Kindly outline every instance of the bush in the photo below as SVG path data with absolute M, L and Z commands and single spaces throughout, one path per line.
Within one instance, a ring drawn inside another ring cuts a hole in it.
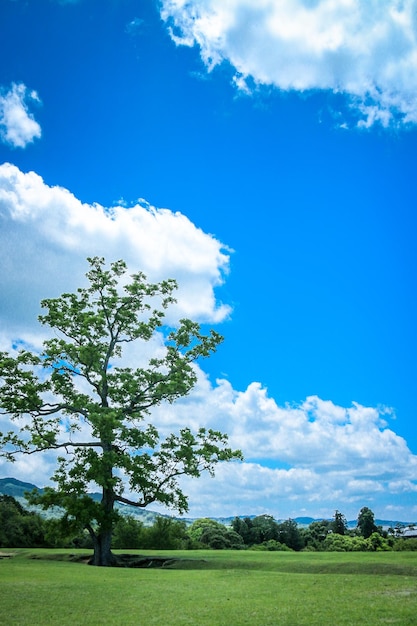
M 272 540 L 265 541 L 260 544 L 253 545 L 250 549 L 260 551 L 294 551 L 286 545 L 276 540 L 270 539 Z
M 367 548 L 371 551 L 388 551 L 391 549 L 386 539 L 385 539 L 377 532 L 373 532 L 366 541 L 367 541 L 369 547 Z
M 417 539 L 412 538 L 408 539 L 407 539 L 400 538 L 395 540 L 393 548 L 396 551 L 417 551 Z
M 187 533 L 191 543 L 192 547 L 197 548 L 226 549 L 241 549 L 245 547 L 244 541 L 241 535 L 232 528 L 229 528 L 217 521 L 207 518 L 202 518 L 195 521 L 189 528 Z

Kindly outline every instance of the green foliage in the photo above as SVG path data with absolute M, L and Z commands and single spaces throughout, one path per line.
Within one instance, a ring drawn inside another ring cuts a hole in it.
M 311 523 L 308 528 L 302 530 L 302 535 L 305 547 L 310 550 L 318 550 L 316 551 L 324 550 L 324 542 L 326 538 L 331 531 L 331 527 L 332 523 L 327 520 L 318 520 Z
M 219 522 L 208 518 L 202 518 L 195 521 L 188 529 L 187 533 L 191 540 L 191 546 L 198 547 L 208 547 L 212 549 L 241 549 L 245 546 L 241 535 L 232 528 L 228 528 Z
M 413 538 L 407 539 L 399 538 L 394 541 L 393 548 L 396 551 L 417 551 L 417 539 Z
M 154 522 L 151 526 L 145 527 L 143 523 L 139 521 L 130 515 L 120 515 L 115 525 L 112 540 L 112 547 L 116 549 L 130 550 L 133 549 L 172 550 L 183 549 L 187 547 L 188 539 L 185 522 L 167 517 L 157 516 Z
M 143 547 L 144 540 L 143 536 L 144 532 L 144 525 L 132 516 L 128 515 L 121 515 L 115 524 L 112 539 L 112 547 L 116 549 L 139 549 Z
M 373 533 L 378 531 L 377 527 L 374 521 L 374 514 L 372 510 L 367 507 L 363 507 L 359 512 L 357 525 L 361 535 L 365 538 L 369 538 Z
M 143 508 L 156 501 L 182 512 L 187 511 L 188 501 L 179 484 L 182 474 L 198 478 L 204 470 L 212 474 L 217 463 L 241 458 L 242 454 L 227 447 L 227 436 L 220 432 L 203 428 L 194 433 L 186 427 L 162 440 L 156 428 L 148 421 L 151 408 L 165 402 L 171 403 L 190 392 L 196 381 L 194 362 L 213 353 L 223 338 L 213 330 L 205 336 L 197 323 L 183 318 L 176 329 L 167 329 L 163 324 L 166 308 L 174 302 L 175 280 L 167 280 L 152 285 L 141 272 L 126 279 L 127 264 L 119 260 L 106 269 L 103 258 L 90 258 L 89 286 L 53 299 L 42 300 L 41 305 L 47 311 L 38 319 L 53 330 L 52 338 L 45 341 L 40 355 L 23 350 L 15 356 L 0 352 L 0 409 L 9 415 L 17 427 L 0 435 L 0 447 L 7 459 L 13 461 L 17 453 L 31 453 L 50 449 L 62 451 L 53 479 L 57 486 L 32 496 L 32 502 L 44 507 L 59 506 L 66 511 L 66 523 L 78 531 L 86 527 L 95 544 L 95 564 L 111 564 L 111 534 L 117 519 L 114 509 L 115 501 Z M 157 331 L 164 338 L 165 350 L 150 358 L 142 366 L 126 367 L 122 361 L 124 347 L 134 342 L 139 348 L 154 337 Z M 100 502 L 88 498 L 87 492 L 92 483 L 103 493 Z M 124 494 L 124 481 L 135 496 L 127 498 Z M 80 434 L 87 431 L 87 438 Z
M 374 532 L 371 536 L 365 539 L 363 536 L 344 536 L 333 533 L 327 536 L 326 540 L 324 542 L 324 549 L 328 551 L 350 552 L 353 551 L 388 551 L 392 549 L 387 539 L 381 536 L 378 532 Z
M 292 551 L 292 549 L 285 544 L 279 542 L 274 539 L 270 539 L 259 544 L 254 545 L 249 549 L 259 551 L 274 551 L 272 552 L 281 551 Z
M 143 547 L 148 549 L 165 550 L 175 550 L 185 548 L 187 544 L 187 539 L 186 526 L 185 522 L 166 517 L 158 516 L 155 520 L 154 524 L 150 527 L 143 529 Z
M 369 545 L 369 550 L 374 551 L 387 551 L 391 549 L 389 544 L 387 540 L 378 532 L 373 532 L 367 539 L 368 547 Z
M 286 545 L 293 550 L 298 551 L 304 548 L 304 544 L 303 537 L 301 532 L 296 522 L 291 519 L 289 519 L 278 525 L 278 541 Z
M 241 536 L 243 541 L 246 546 L 271 546 L 284 545 L 293 550 L 301 550 L 305 544 L 303 534 L 295 521 L 290 519 L 280 523 L 276 522 L 272 516 L 264 514 L 256 517 L 252 519 L 250 518 L 241 519 L 237 517 L 232 521 L 232 529 Z
M 261 544 L 262 543 L 271 540 L 278 540 L 278 525 L 272 516 L 265 514 L 256 517 L 252 520 L 251 535 L 251 543 Z
M 4 548 L 31 547 L 42 547 L 48 545 L 44 531 L 44 523 L 41 517 L 37 514 L 26 511 L 12 496 L 4 495 L 0 495 L 0 546 Z
M 64 516 L 62 519 L 56 518 L 45 519 L 43 522 L 46 545 L 52 548 L 68 547 L 79 548 L 86 548 L 91 549 L 93 545 L 91 538 L 87 531 L 68 522 L 67 518 Z
M 353 551 L 353 540 L 351 537 L 345 536 L 335 533 L 330 533 L 323 542 L 323 546 L 326 551 L 335 552 L 346 552 Z M 364 544 L 364 548 L 367 548 L 366 544 Z
M 347 532 L 347 522 L 345 517 L 340 511 L 336 510 L 334 516 L 332 524 L 332 531 L 337 534 L 341 535 L 345 535 Z
M 253 536 L 252 532 L 253 526 L 253 521 L 249 518 L 243 518 L 235 517 L 232 522 L 231 526 L 233 530 L 241 536 L 244 543 L 247 547 L 253 543 Z

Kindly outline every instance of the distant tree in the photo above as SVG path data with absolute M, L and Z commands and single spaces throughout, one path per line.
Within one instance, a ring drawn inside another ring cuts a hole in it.
M 331 525 L 333 524 L 328 520 L 315 520 L 306 528 L 300 529 L 304 545 L 311 550 L 317 550 L 319 551 L 324 549 L 323 543 L 327 536 L 332 530 Z
M 388 532 L 398 538 L 402 536 L 407 526 L 406 524 L 399 522 L 398 521 L 393 529 L 392 527 L 388 529 Z
M 111 551 L 112 533 L 117 520 L 115 502 L 144 507 L 155 501 L 183 512 L 187 510 L 188 501 L 177 479 L 184 475 L 199 477 L 204 470 L 213 475 L 217 462 L 241 458 L 241 453 L 227 447 L 227 436 L 217 431 L 201 428 L 195 433 L 186 427 L 162 440 L 155 426 L 147 421 L 151 408 L 166 402 L 171 403 L 190 392 L 196 382 L 195 361 L 215 351 L 222 339 L 214 330 L 205 336 L 197 323 L 184 318 L 174 330 L 163 326 L 165 309 L 174 302 L 175 280 L 167 280 L 152 285 L 141 272 L 126 279 L 127 265 L 119 260 L 106 269 L 104 259 L 90 258 L 89 286 L 53 299 L 42 300 L 41 305 L 47 312 L 38 319 L 52 329 L 51 338 L 44 342 L 41 355 L 23 349 L 17 356 L 0 352 L 0 410 L 11 417 L 18 429 L 0 435 L 0 447 L 7 459 L 13 461 L 17 453 L 30 454 L 47 450 L 59 450 L 58 467 L 52 478 L 58 486 L 33 496 L 32 500 L 45 508 L 58 506 L 65 510 L 67 517 L 88 530 L 94 545 L 93 564 L 108 566 L 117 561 Z M 164 347 L 143 366 L 132 367 L 122 361 L 124 347 L 134 342 L 140 349 L 157 333 L 163 338 Z M 101 492 L 101 501 L 95 501 L 87 495 L 90 484 L 96 485 Z M 124 493 L 125 482 L 134 496 L 128 498 Z
M 212 549 L 241 549 L 245 546 L 243 540 L 239 534 L 229 528 L 217 529 L 211 528 L 207 528 L 203 533 L 200 539 L 201 543 Z
M 304 546 L 303 536 L 295 520 L 289 519 L 279 524 L 278 525 L 278 533 L 277 540 L 281 543 L 286 545 L 293 550 L 298 551 L 305 547 Z
M 366 539 L 372 535 L 373 533 L 378 531 L 377 527 L 374 521 L 374 514 L 372 510 L 367 507 L 363 507 L 360 511 L 358 515 L 357 526 L 359 530 L 361 535 Z
M 143 548 L 144 536 L 144 526 L 142 522 L 136 519 L 131 515 L 120 515 L 119 519 L 116 521 L 113 532 L 112 541 L 112 547 L 116 549 L 138 549 Z
M 44 547 L 48 544 L 45 539 L 45 531 L 43 519 L 36 513 L 27 511 L 16 499 L 8 495 L 0 495 L 0 547 L 6 548 L 33 547 Z
M 326 538 L 323 544 L 324 550 L 334 552 L 343 552 L 352 551 L 353 547 L 352 540 L 350 537 L 341 535 L 336 533 L 331 532 Z
M 264 515 L 257 516 L 252 520 L 252 524 L 250 536 L 250 544 L 260 544 L 266 541 L 273 540 L 278 540 L 278 530 L 279 526 L 275 519 L 271 515 L 263 514 Z
M 347 531 L 347 522 L 345 517 L 342 513 L 337 510 L 336 509 L 332 523 L 332 532 L 341 535 L 345 535 Z
M 152 526 L 143 529 L 142 547 L 149 549 L 170 550 L 180 549 L 186 546 L 187 536 L 185 522 L 168 517 L 157 516 Z
M 242 537 L 233 528 L 229 528 L 217 521 L 207 518 L 202 518 L 195 521 L 189 528 L 187 532 L 195 546 L 200 547 L 207 547 L 213 549 L 241 549 L 245 546 Z
M 74 524 L 69 520 L 64 517 L 62 518 L 49 518 L 44 520 L 45 540 L 47 547 L 58 548 L 67 547 L 91 549 L 93 545 L 90 535 L 86 529 L 80 529 L 77 523 Z
M 193 542 L 200 542 L 202 534 L 204 533 L 207 528 L 212 528 L 217 530 L 221 530 L 225 527 L 219 522 L 210 518 L 199 518 L 192 523 L 187 530 L 187 533 Z

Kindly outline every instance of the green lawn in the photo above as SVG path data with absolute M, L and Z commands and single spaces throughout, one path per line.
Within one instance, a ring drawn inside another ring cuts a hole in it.
M 14 558 L 0 559 L 0 623 L 5 625 L 24 624 L 45 626 L 49 624 L 104 625 L 142 625 L 154 624 L 172 626 L 186 624 L 200 626 L 277 625 L 296 626 L 358 626 L 384 624 L 417 625 L 417 554 L 412 552 L 364 553 L 313 553 L 206 551 L 165 553 L 150 553 L 184 558 L 173 567 L 156 569 L 98 568 L 56 559 L 64 551 L 40 550 L 17 550 Z

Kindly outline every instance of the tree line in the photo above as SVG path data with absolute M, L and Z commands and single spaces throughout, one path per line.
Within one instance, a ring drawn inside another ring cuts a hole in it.
M 299 526 L 295 520 L 290 519 L 279 522 L 269 515 L 241 518 L 235 517 L 230 526 L 209 518 L 196 519 L 190 526 L 181 520 L 169 517 L 158 516 L 152 525 L 148 526 L 131 515 L 117 514 L 112 539 L 112 549 L 132 550 L 149 549 L 171 550 L 182 549 L 247 549 L 271 551 L 346 551 L 417 550 L 417 539 L 403 539 L 401 526 L 385 530 L 375 525 L 373 511 L 364 506 L 359 513 L 356 529 L 348 529 L 344 515 L 336 511 L 332 520 L 316 520 L 306 527 Z M 0 548 L 73 548 L 94 549 L 90 534 L 64 515 L 61 519 L 53 518 L 46 519 L 37 513 L 26 509 L 12 496 L 0 494 Z

